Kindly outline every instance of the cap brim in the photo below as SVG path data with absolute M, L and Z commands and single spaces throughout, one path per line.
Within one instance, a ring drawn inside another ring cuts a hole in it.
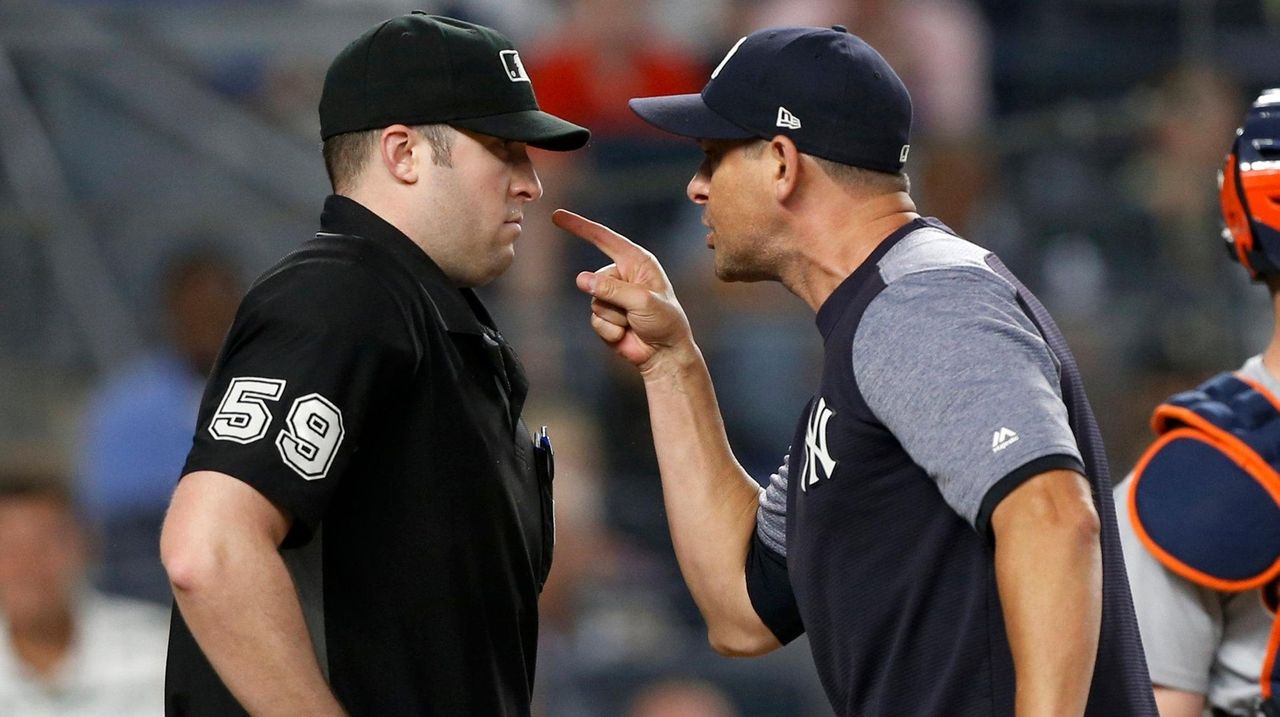
M 451 125 L 503 139 L 525 142 L 531 146 L 549 151 L 571 151 L 582 147 L 590 140 L 590 133 L 587 129 L 540 110 L 528 110 L 503 114 L 449 121 Z
M 698 139 L 746 139 L 757 135 L 732 123 L 707 107 L 700 94 L 666 96 L 630 99 L 629 106 L 641 119 L 660 130 L 680 136 Z

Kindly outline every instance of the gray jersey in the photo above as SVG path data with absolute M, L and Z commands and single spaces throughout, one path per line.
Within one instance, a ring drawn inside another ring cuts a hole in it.
M 1020 306 L 1012 286 L 986 263 L 987 250 L 935 228 L 913 231 L 886 254 L 877 267 L 886 286 L 868 306 L 852 343 L 853 372 L 867 404 L 917 464 L 926 470 L 951 508 L 975 528 L 984 499 L 998 481 L 1039 458 L 1056 454 L 1081 459 L 1060 392 L 1060 365 Z M 785 557 L 785 527 L 787 470 L 785 461 L 762 495 L 757 528 L 764 543 Z
M 995 256 L 951 233 L 937 221 L 922 217 L 891 233 L 820 306 L 815 320 L 824 340 L 824 366 L 815 392 L 797 423 L 790 462 L 769 483 L 747 559 L 746 590 L 758 615 L 781 642 L 807 631 L 816 666 L 832 705 L 840 715 L 1012 715 L 1016 690 L 1013 660 L 1001 614 L 992 553 L 992 516 L 1003 499 L 1026 481 L 1049 471 L 1071 470 L 1089 479 L 1101 527 L 1103 625 L 1085 715 L 1156 715 L 1123 565 L 1103 448 L 1071 352 L 1044 307 Z
M 1157 685 L 1205 695 L 1212 706 L 1240 715 L 1252 715 L 1260 696 L 1260 675 L 1272 624 L 1272 616 L 1263 606 L 1259 592 L 1224 593 L 1201 587 L 1167 570 L 1141 543 L 1130 520 L 1127 504 L 1132 474 L 1116 486 L 1117 513 L 1128 575 L 1152 681 Z M 1257 355 L 1246 362 L 1240 373 L 1258 382 L 1275 395 L 1280 395 L 1280 382 L 1266 371 Z

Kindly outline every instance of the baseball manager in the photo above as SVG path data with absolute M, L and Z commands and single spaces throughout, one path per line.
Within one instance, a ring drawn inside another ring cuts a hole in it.
M 836 714 L 853 716 L 1155 715 L 1122 559 L 1103 448 L 1071 354 L 1044 308 L 996 257 L 915 210 L 902 169 L 909 155 L 910 99 L 898 77 L 875 50 L 843 28 L 774 28 L 749 35 L 731 49 L 700 94 L 632 100 L 633 110 L 660 129 L 699 140 L 706 158 L 688 186 L 688 197 L 702 208 L 719 278 L 732 281 L 777 280 L 815 310 L 826 362 L 792 439 L 792 453 L 764 491 L 744 473 L 729 450 L 708 372 L 682 310 L 654 256 L 600 225 L 561 211 L 555 221 L 601 248 L 616 263 L 578 276 L 578 287 L 592 296 L 592 325 L 600 336 L 639 369 L 645 383 L 673 542 L 686 580 L 708 624 L 710 640 L 723 654 L 764 654 L 806 631 L 819 674 Z

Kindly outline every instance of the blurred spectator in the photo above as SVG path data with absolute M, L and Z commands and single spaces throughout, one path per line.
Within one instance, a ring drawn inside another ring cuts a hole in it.
M 601 467 L 606 446 L 591 415 L 567 403 L 532 403 L 525 415 L 548 425 L 556 451 L 556 546 L 552 571 L 539 601 L 540 622 L 538 672 L 535 684 L 536 713 L 545 717 L 612 717 L 623 714 L 636 691 L 678 675 L 685 678 L 695 676 L 753 699 L 751 715 L 797 717 L 823 713 L 824 704 L 808 652 L 801 646 L 749 664 L 725 661 L 710 650 L 701 624 L 667 548 L 658 556 L 642 549 L 606 523 Z M 667 704 L 711 705 L 702 694 L 717 694 L 709 686 L 687 691 L 685 682 L 679 682 L 671 700 L 655 700 L 655 708 Z M 660 505 L 646 504 L 627 498 L 633 494 L 615 486 L 628 513 L 659 511 L 656 520 L 661 522 Z M 723 713 L 698 711 L 678 714 L 717 716 Z
M 109 592 L 166 603 L 170 601 L 169 583 L 159 561 L 159 529 L 171 494 L 187 454 L 204 381 L 234 315 L 241 289 L 237 274 L 227 260 L 208 252 L 193 252 L 178 257 L 169 264 L 162 279 L 162 303 L 165 322 L 164 343 L 109 377 L 88 403 L 78 473 L 84 507 L 101 533 L 102 545 L 100 587 Z
M 604 521 L 604 507 L 598 469 L 602 459 L 600 440 L 593 424 L 581 413 L 562 405 L 534 405 L 529 407 L 526 415 L 535 416 L 549 426 L 556 451 L 557 470 L 554 490 L 556 505 L 556 536 L 554 564 L 539 601 L 543 639 L 570 639 L 578 627 L 584 593 L 618 575 L 619 546 Z
M 572 295 L 572 274 L 553 275 L 571 262 L 564 259 L 585 254 L 554 229 L 547 218 L 551 209 L 571 203 L 590 211 L 627 215 L 629 228 L 665 226 L 667 211 L 653 212 L 653 192 L 645 192 L 644 170 L 669 159 L 673 143 L 638 120 L 626 105 L 630 97 L 681 91 L 693 92 L 700 88 L 705 71 L 700 57 L 666 34 L 661 25 L 654 22 L 652 4 L 625 0 L 566 0 L 561 21 L 523 56 L 542 109 L 591 128 L 594 138 L 585 151 L 567 157 L 544 152 L 536 155 L 547 195 L 526 223 L 525 245 L 539 248 L 517 264 L 507 284 L 519 298 L 515 306 L 527 305 L 529 297 L 551 300 L 562 294 Z M 540 347 L 535 346 L 525 363 L 538 384 Z M 683 198 L 671 191 L 657 201 L 665 207 Z M 612 188 L 606 195 L 596 190 L 601 184 Z M 536 326 L 540 319 L 530 315 L 530 323 Z M 534 330 L 535 338 L 548 332 Z
M 600 713 L 600 697 L 590 684 L 593 671 L 632 662 L 667 658 L 689 638 L 673 618 L 668 598 L 671 592 L 684 589 L 675 573 L 663 563 L 629 545 L 607 525 L 600 476 L 603 449 L 598 432 L 588 416 L 565 405 L 534 405 L 528 407 L 526 414 L 549 426 L 556 453 L 556 541 L 552 570 L 539 601 L 540 620 L 537 701 L 549 717 L 592 717 Z
M 74 514 L 68 493 L 54 478 L 11 472 L 0 475 L 0 714 L 18 717 L 139 717 L 161 714 L 168 619 L 167 611 L 143 602 L 104 596 L 86 587 L 87 542 Z
M 547 215 L 556 207 L 569 206 L 631 234 L 659 253 L 690 237 L 670 231 L 687 201 L 671 181 L 693 174 L 699 152 L 692 142 L 674 142 L 640 122 L 626 105 L 629 98 L 653 94 L 699 91 L 709 71 L 700 56 L 679 40 L 657 18 L 658 4 L 629 0 L 565 0 L 561 22 L 551 28 L 551 33 L 522 55 L 542 108 L 592 129 L 592 144 L 572 157 L 536 157 L 546 193 L 543 200 L 526 211 L 525 232 L 516 250 L 526 252 L 500 284 L 502 313 L 517 318 L 509 336 L 522 346 L 522 358 L 533 386 L 560 387 L 570 399 L 580 400 L 591 411 L 606 413 L 633 402 L 637 384 L 627 375 L 621 380 L 599 362 L 584 360 L 584 352 L 598 351 L 580 317 L 573 278 L 577 270 L 600 267 L 602 259 L 594 249 L 555 230 Z M 632 476 L 656 476 L 656 464 L 647 441 L 628 439 L 617 441 L 604 456 L 609 482 L 627 482 Z M 656 481 L 642 491 L 641 505 L 657 506 Z M 643 529 L 651 535 L 665 535 L 665 528 L 648 521 Z M 652 508 L 644 512 L 646 519 L 658 513 Z
M 526 60 L 542 108 L 590 128 L 594 136 L 586 151 L 568 159 L 576 163 L 571 167 L 551 165 L 546 183 L 562 193 L 543 202 L 543 212 L 569 203 L 634 235 L 662 243 L 670 240 L 668 231 L 677 208 L 685 204 L 683 195 L 663 183 L 673 162 L 678 162 L 677 177 L 693 171 L 697 150 L 690 142 L 675 142 L 641 122 L 626 105 L 631 97 L 699 91 L 708 72 L 701 58 L 655 21 L 655 5 L 631 0 L 567 0 L 563 25 L 531 50 Z M 553 246 L 566 250 L 546 254 L 538 262 L 526 267 L 522 286 L 541 285 L 573 295 L 572 274 L 553 279 L 549 274 L 564 265 L 598 261 L 595 252 L 580 242 L 567 243 L 562 234 L 554 233 Z M 529 222 L 553 232 L 550 222 Z M 536 270 L 537 279 L 526 280 Z
M 828 26 L 841 23 L 881 52 L 909 89 L 914 109 L 912 134 L 916 142 L 936 137 L 947 138 L 964 137 L 983 132 L 992 116 L 992 37 L 984 16 L 971 0 L 765 0 L 754 13 L 750 29 L 786 25 Z
M 536 82 L 537 96 L 543 109 L 589 127 L 596 142 L 619 136 L 658 136 L 629 110 L 626 101 L 632 97 L 698 91 L 705 77 L 702 65 L 696 55 L 665 35 L 651 16 L 652 4 L 633 0 L 570 0 L 564 22 L 557 31 L 530 53 L 529 69 Z
M 738 713 L 724 694 L 709 683 L 690 680 L 667 680 L 649 686 L 640 691 L 633 699 L 627 713 L 627 717 L 738 717 Z
M 1125 289 L 1145 295 L 1143 331 L 1136 357 L 1150 368 L 1166 371 L 1208 371 L 1219 365 L 1224 353 L 1237 356 L 1246 350 L 1239 327 L 1242 307 L 1255 307 L 1254 315 L 1267 308 L 1246 290 L 1247 283 L 1221 258 L 1223 253 L 1217 204 L 1216 175 L 1245 104 L 1231 78 L 1208 66 L 1186 66 L 1170 71 L 1146 100 L 1150 119 L 1142 135 L 1147 141 L 1121 171 L 1121 199 L 1112 203 L 1130 207 L 1128 236 L 1117 236 L 1109 248 L 1111 265 L 1124 266 Z

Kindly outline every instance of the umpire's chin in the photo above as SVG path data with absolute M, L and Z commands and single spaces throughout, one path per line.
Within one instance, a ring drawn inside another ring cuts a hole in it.
M 433 256 L 456 286 L 471 288 L 482 287 L 496 280 L 510 268 L 516 258 L 515 243 L 522 230 L 519 222 L 505 222 L 495 231 L 482 235 L 472 235 L 471 240 L 459 242 L 447 255 Z
M 485 286 L 497 279 L 509 269 L 515 258 L 514 246 L 509 244 L 504 247 L 490 252 L 483 263 L 478 262 L 472 265 L 468 276 L 456 278 L 455 282 L 460 286 L 472 288 Z

